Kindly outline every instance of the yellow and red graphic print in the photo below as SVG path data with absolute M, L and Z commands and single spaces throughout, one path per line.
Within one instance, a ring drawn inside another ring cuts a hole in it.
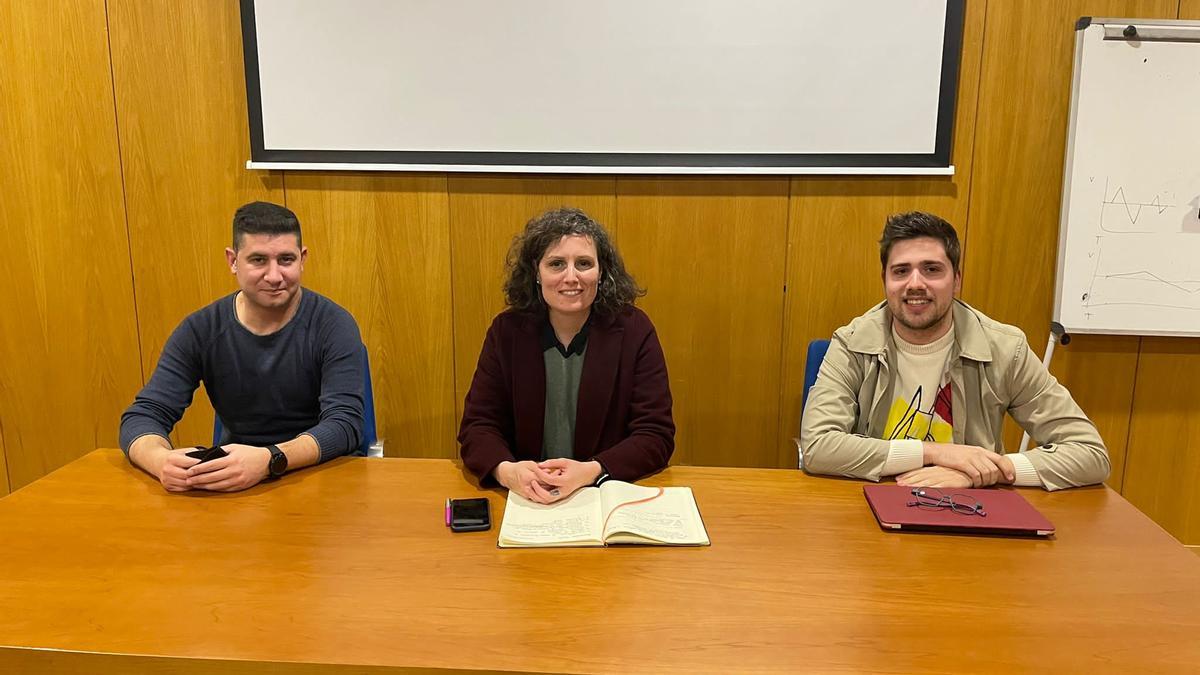
M 946 443 L 953 442 L 953 431 L 951 382 L 944 382 L 931 403 L 924 401 L 923 388 L 918 386 L 911 399 L 897 398 L 891 406 L 883 437 L 888 440 L 907 439 Z

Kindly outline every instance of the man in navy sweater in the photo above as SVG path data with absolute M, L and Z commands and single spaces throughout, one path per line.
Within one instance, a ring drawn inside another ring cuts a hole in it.
M 225 250 L 226 260 L 241 289 L 187 316 L 168 339 L 151 378 L 122 417 L 119 442 L 132 463 L 157 478 L 168 492 L 193 490 L 234 491 L 249 488 L 267 478 L 356 451 L 361 441 L 364 405 L 362 345 L 358 327 L 349 313 L 328 299 L 300 286 L 306 254 L 296 214 L 279 205 L 256 201 L 238 208 L 233 220 L 233 246 Z M 203 462 L 186 454 L 192 448 L 174 449 L 167 437 L 185 410 L 202 381 L 224 428 L 221 444 L 227 456 Z

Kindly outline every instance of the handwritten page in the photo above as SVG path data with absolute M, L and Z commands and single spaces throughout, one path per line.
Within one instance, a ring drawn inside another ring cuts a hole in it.
M 499 545 L 504 547 L 563 545 L 602 545 L 600 534 L 602 524 L 598 490 L 585 490 L 577 492 L 559 503 L 548 505 L 533 503 L 510 490 L 499 535 Z
M 656 543 L 682 545 L 708 544 L 709 540 L 690 488 L 684 487 L 665 488 L 663 494 L 648 501 L 620 506 L 625 503 L 651 497 L 657 492 L 657 488 L 647 488 L 620 483 L 610 490 L 607 482 L 600 490 L 605 493 L 605 513 L 611 512 L 603 537 L 611 543 L 636 543 L 641 539 L 648 539 Z M 635 537 L 624 537 L 625 533 Z
M 501 547 L 601 546 L 608 543 L 682 545 L 706 545 L 710 543 L 690 488 L 684 487 L 657 488 L 640 486 L 616 481 L 608 481 L 599 488 L 583 488 L 560 502 L 548 505 L 534 503 L 510 491 L 497 543 Z

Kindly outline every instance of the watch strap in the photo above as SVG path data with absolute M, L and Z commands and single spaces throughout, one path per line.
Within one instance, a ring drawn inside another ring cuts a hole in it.
M 273 478 L 277 478 L 281 476 L 286 472 L 288 463 L 286 454 L 276 445 L 273 444 L 266 447 L 271 452 L 271 458 L 268 465 L 269 476 Z

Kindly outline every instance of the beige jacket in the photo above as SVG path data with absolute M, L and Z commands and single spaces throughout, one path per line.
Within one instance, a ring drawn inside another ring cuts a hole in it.
M 958 299 L 953 306 L 955 339 L 951 354 L 953 441 L 1004 453 L 1002 434 L 1004 414 L 1008 413 L 1042 445 L 1026 453 L 1046 488 L 1052 490 L 1097 483 L 1106 479 L 1111 469 L 1106 449 L 1098 431 L 1065 389 L 1041 364 L 1018 328 L 994 321 Z M 896 347 L 891 336 L 891 316 L 884 302 L 835 332 L 802 414 L 801 441 L 804 468 L 813 473 L 839 475 L 878 481 L 889 452 L 890 442 L 881 439 L 892 400 L 896 376 L 890 369 Z

